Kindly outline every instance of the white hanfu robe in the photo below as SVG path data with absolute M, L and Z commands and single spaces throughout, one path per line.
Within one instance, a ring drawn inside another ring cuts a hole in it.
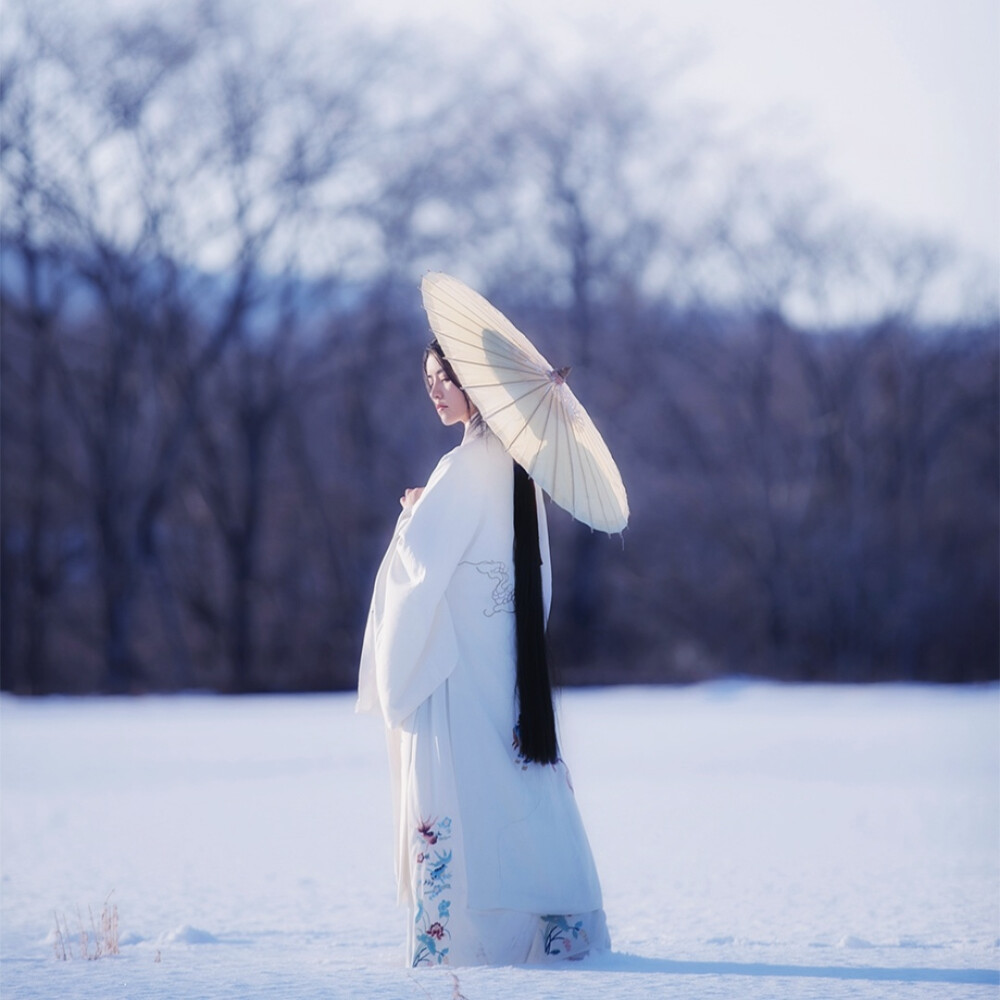
M 402 514 L 377 576 L 364 642 L 359 680 L 358 711 L 380 711 L 387 727 L 396 830 L 396 868 L 400 900 L 409 904 L 408 962 L 412 965 L 514 964 L 578 956 L 609 947 L 599 881 L 565 764 L 541 765 L 523 760 L 516 741 L 512 461 L 492 432 L 467 430 L 463 443 L 442 458 L 417 502 Z M 547 524 L 539 490 L 538 515 L 546 614 L 551 593 Z

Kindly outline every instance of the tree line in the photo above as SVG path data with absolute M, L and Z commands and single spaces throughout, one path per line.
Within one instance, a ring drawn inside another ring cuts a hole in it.
M 570 69 L 553 66 L 529 39 L 512 36 L 463 62 L 424 43 L 346 23 L 321 36 L 215 1 L 90 19 L 63 6 L 21 5 L 8 16 L 0 90 L 2 418 L 0 525 L 0 683 L 20 693 L 210 689 L 235 691 L 343 689 L 352 686 L 372 579 L 406 486 L 423 483 L 439 453 L 455 444 L 423 399 L 419 360 L 429 332 L 418 301 L 421 272 L 449 270 L 481 289 L 558 365 L 573 364 L 572 383 L 619 459 L 633 517 L 621 540 L 594 535 L 551 507 L 556 598 L 549 632 L 557 671 L 566 684 L 685 681 L 735 673 L 820 680 L 984 680 L 998 676 L 998 326 L 994 290 L 943 244 L 857 218 L 804 166 L 745 154 L 702 110 L 671 98 L 675 67 L 632 67 L 593 52 Z M 928 304 L 951 289 L 962 306 L 936 318 Z

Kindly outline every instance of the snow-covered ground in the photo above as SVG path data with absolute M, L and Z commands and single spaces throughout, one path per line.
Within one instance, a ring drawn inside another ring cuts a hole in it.
M 698 998 L 996 998 L 1000 943 L 1000 697 L 997 687 L 968 689 L 794 687 L 728 682 L 684 689 L 616 689 L 566 692 L 560 701 L 563 743 L 603 881 L 614 953 L 559 969 L 472 969 L 412 972 L 401 966 L 405 914 L 394 906 L 390 813 L 383 739 L 377 723 L 353 715 L 350 696 L 229 699 L 191 696 L 132 700 L 2 700 L 2 923 L 0 989 L 4 998 L 187 1000 L 191 998 L 392 998 Z M 121 955 L 94 962 L 54 958 L 55 912 L 74 936 L 111 894 L 119 912 Z

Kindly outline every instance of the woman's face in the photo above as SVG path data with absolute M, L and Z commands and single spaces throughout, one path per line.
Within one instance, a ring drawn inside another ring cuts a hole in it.
M 450 379 L 434 353 L 429 352 L 425 362 L 425 381 L 429 395 L 443 424 L 449 426 L 459 422 L 468 423 L 471 417 L 471 409 L 463 391 Z

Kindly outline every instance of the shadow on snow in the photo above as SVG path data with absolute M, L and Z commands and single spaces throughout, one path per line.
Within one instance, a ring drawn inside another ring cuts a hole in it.
M 1000 970 L 971 968 L 956 969 L 917 967 L 823 966 L 705 961 L 682 961 L 652 958 L 613 952 L 604 956 L 594 957 L 578 966 L 581 970 L 683 975 L 743 976 L 787 978 L 822 978 L 844 980 L 891 981 L 899 982 L 1000 985 Z

